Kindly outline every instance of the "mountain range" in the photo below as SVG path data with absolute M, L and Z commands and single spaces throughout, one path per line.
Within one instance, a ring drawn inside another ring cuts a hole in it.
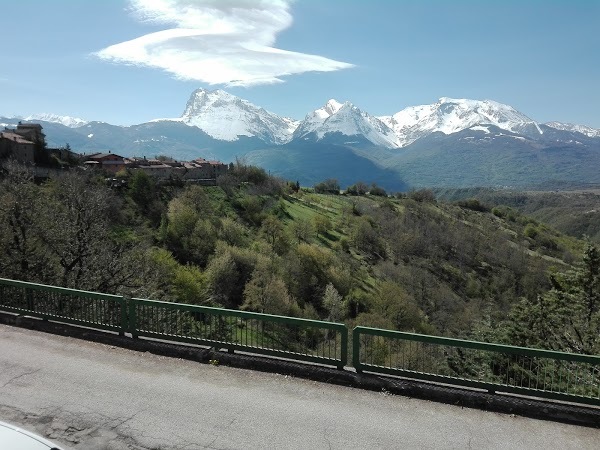
M 393 190 L 427 187 L 459 187 L 482 186 L 526 188 L 556 188 L 600 183 L 600 130 L 584 126 L 557 122 L 539 123 L 511 107 L 494 101 L 441 98 L 434 104 L 408 107 L 392 115 L 376 117 L 349 102 L 330 100 L 300 121 L 280 116 L 224 91 L 199 89 L 192 93 L 181 117 L 157 119 L 133 126 L 120 126 L 69 117 L 43 114 L 19 118 L 0 117 L 0 126 L 14 126 L 20 119 L 42 123 L 50 146 L 70 145 L 77 152 L 111 151 L 126 156 L 152 156 L 163 154 L 179 159 L 210 158 L 228 162 L 238 157 L 291 180 L 299 180 L 302 185 L 311 185 L 326 178 L 337 178 L 343 187 L 358 181 L 377 184 Z

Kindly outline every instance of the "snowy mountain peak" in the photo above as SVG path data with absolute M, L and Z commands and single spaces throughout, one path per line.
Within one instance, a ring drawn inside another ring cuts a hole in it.
M 362 136 L 374 144 L 392 148 L 399 147 L 393 130 L 376 118 L 364 112 L 349 102 L 341 103 L 334 99 L 330 99 L 324 106 L 310 113 L 306 117 L 298 126 L 293 136 L 294 139 L 309 139 L 311 134 L 321 141 L 327 134 L 338 133 L 347 136 Z
M 559 130 L 564 131 L 578 132 L 592 138 L 600 137 L 600 129 L 596 129 L 582 125 L 578 125 L 567 123 L 563 123 L 554 121 L 552 122 L 545 123 L 546 126 Z
M 447 97 L 442 97 L 434 104 L 409 107 L 391 116 L 380 117 L 381 121 L 394 130 L 399 140 L 401 146 L 406 146 L 420 138 L 435 132 L 441 132 L 445 134 L 452 134 L 479 125 L 493 125 L 508 131 L 538 135 L 543 133 L 537 124 L 531 119 L 510 106 L 489 100 L 454 99 Z
M 48 113 L 42 113 L 38 114 L 34 114 L 26 117 L 21 118 L 26 121 L 32 121 L 37 120 L 61 124 L 70 128 L 77 128 L 85 125 L 89 123 L 88 121 L 79 118 L 67 116 L 62 116 L 54 114 Z
M 290 119 L 285 119 L 247 101 L 219 89 L 211 91 L 203 89 L 198 89 L 191 94 L 181 119 L 175 119 L 192 126 L 196 126 L 215 139 L 230 141 L 238 140 L 240 136 L 257 137 L 268 143 L 279 144 L 288 142 L 295 127 L 295 122 Z
M 216 106 L 221 106 L 225 103 L 233 103 L 237 100 L 251 104 L 220 89 L 209 91 L 201 88 L 194 91 L 191 95 L 186 105 L 182 118 L 189 117 L 202 113 L 205 109 L 217 104 Z
M 334 99 L 330 99 L 326 104 L 323 109 L 328 112 L 330 116 L 338 112 L 345 104 L 349 104 L 349 102 L 343 103 L 341 103 Z

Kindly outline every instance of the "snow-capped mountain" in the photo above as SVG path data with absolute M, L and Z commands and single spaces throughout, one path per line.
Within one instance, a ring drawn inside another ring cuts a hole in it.
M 209 91 L 204 89 L 199 89 L 193 92 L 181 117 L 177 119 L 157 119 L 162 120 L 180 121 L 190 126 L 197 127 L 215 139 L 226 141 L 236 141 L 241 136 L 256 137 L 269 144 L 282 144 L 289 141 L 298 122 L 288 118 L 283 118 L 236 96 L 230 94 L 222 90 Z
M 306 117 L 298 126 L 293 135 L 293 139 L 309 139 L 312 135 L 317 141 L 323 139 L 327 134 L 339 133 L 345 136 L 361 136 L 376 145 L 394 149 L 399 146 L 397 138 L 393 130 L 380 120 L 364 112 L 349 102 L 341 103 L 331 98 L 324 106 L 310 113 Z
M 22 120 L 27 121 L 34 121 L 39 120 L 52 123 L 56 123 L 61 124 L 70 128 L 77 128 L 85 125 L 89 123 L 89 122 L 83 119 L 68 116 L 64 116 L 48 113 L 41 113 L 27 116 L 22 118 Z
M 580 133 L 593 138 L 600 137 L 600 129 L 595 129 L 587 126 L 564 123 L 554 121 L 552 122 L 548 122 L 543 125 L 562 131 L 568 131 Z
M 202 157 L 229 162 L 241 157 L 276 174 L 310 185 L 326 178 L 338 178 L 342 184 L 359 181 L 376 182 L 391 189 L 436 186 L 510 186 L 514 187 L 557 186 L 582 183 L 600 183 L 600 130 L 583 126 L 554 122 L 539 124 L 510 106 L 492 101 L 442 98 L 433 104 L 409 107 L 391 116 L 375 117 L 349 102 L 330 100 L 323 106 L 309 113 L 301 122 L 279 116 L 249 102 L 220 90 L 210 91 L 199 89 L 191 94 L 181 118 L 162 119 L 131 126 L 119 126 L 54 115 L 37 115 L 24 118 L 0 118 L 0 127 L 16 127 L 20 120 L 38 121 L 43 125 L 49 147 L 61 147 L 67 143 L 77 152 L 113 151 L 123 156 L 143 156 L 168 155 L 182 160 Z
M 408 107 L 391 116 L 378 117 L 383 122 L 396 133 L 400 146 L 404 147 L 427 135 L 437 132 L 448 134 L 456 133 L 478 125 L 494 125 L 501 129 L 515 133 L 540 135 L 544 133 L 536 122 L 510 106 L 489 100 L 480 101 L 465 99 L 454 99 L 443 97 L 433 104 Z

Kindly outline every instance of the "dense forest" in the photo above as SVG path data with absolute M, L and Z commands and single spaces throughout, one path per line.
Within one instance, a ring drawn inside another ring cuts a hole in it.
M 159 183 L 141 171 L 121 172 L 117 184 L 91 172 L 74 169 L 61 176 L 40 183 L 26 167 L 7 161 L 0 182 L 0 277 L 108 293 L 343 322 L 351 326 L 360 325 L 600 355 L 600 254 L 595 242 L 560 233 L 511 204 L 490 202 L 491 197 L 440 201 L 431 189 L 391 195 L 378 186 L 357 182 L 341 196 L 336 180 L 326 180 L 310 189 L 268 175 L 263 169 L 237 162 L 227 175 L 218 178 L 216 186 L 185 185 L 177 182 Z

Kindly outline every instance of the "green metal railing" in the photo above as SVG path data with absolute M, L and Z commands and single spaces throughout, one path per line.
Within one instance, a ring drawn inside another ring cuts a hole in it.
M 141 336 L 207 345 L 232 352 L 236 350 L 330 365 L 343 369 L 347 362 L 348 340 L 348 328 L 342 324 L 241 311 L 133 298 L 129 300 L 129 330 L 134 337 Z
M 0 278 L 0 310 L 51 320 L 80 325 L 101 329 L 119 331 L 122 335 L 127 327 L 127 314 L 124 297 L 77 290 Z
M 54 321 L 119 332 L 123 336 L 127 331 L 135 338 L 140 336 L 209 346 L 220 350 L 239 351 L 324 364 L 343 369 L 348 361 L 348 328 L 343 324 L 208 307 L 117 296 L 57 287 L 0 278 L 0 311 L 26 315 Z M 455 385 L 569 401 L 600 406 L 600 357 L 431 336 L 362 327 L 355 327 L 352 337 L 352 364 L 358 373 L 365 371 L 394 375 Z
M 497 391 L 590 404 L 600 406 L 600 356 L 594 356 L 510 346 L 361 327 L 356 327 L 353 332 L 353 365 L 358 372 L 365 371 L 396 375 L 425 380 L 486 389 L 493 392 Z

